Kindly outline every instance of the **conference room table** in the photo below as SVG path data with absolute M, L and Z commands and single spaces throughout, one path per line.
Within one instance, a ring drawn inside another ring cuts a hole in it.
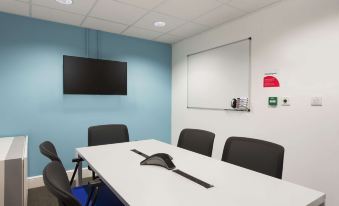
M 265 175 L 218 160 L 208 157 L 165 143 L 155 140 L 142 140 L 131 142 L 79 148 L 76 149 L 76 154 L 80 157 L 84 159 L 100 178 L 125 205 L 138 206 L 219 206 L 325 206 L 325 194 L 311 189 Z M 157 153 L 168 153 L 172 158 L 176 168 L 212 186 L 213 187 L 207 188 L 185 177 L 165 168 L 156 166 L 144 165 L 140 165 L 140 162 L 146 158 L 132 151 L 130 151 L 135 149 L 147 155 L 151 155 Z M 78 171 L 78 180 L 81 184 L 82 174 L 81 168 Z

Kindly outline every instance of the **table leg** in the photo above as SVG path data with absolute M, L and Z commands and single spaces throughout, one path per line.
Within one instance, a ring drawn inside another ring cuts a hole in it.
M 82 184 L 82 161 L 80 161 L 79 163 L 78 172 L 77 170 L 78 175 L 77 182 L 77 186 L 81 186 Z M 79 157 L 80 159 L 80 156 Z

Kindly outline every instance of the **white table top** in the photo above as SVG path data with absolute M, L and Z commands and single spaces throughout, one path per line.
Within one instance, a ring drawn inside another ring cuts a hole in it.
M 323 204 L 325 200 L 325 194 L 320 192 L 277 179 L 198 154 L 164 143 L 154 140 L 145 140 L 133 142 L 90 147 L 78 148 L 77 151 L 78 155 L 85 159 L 101 178 L 123 201 L 126 205 L 137 206 L 187 206 L 191 205 L 198 206 L 207 206 L 205 205 L 222 206 L 318 206 Z M 167 153 L 173 157 L 173 161 L 177 168 L 187 173 L 213 185 L 213 188 L 207 189 L 173 172 L 161 167 L 153 166 L 141 166 L 140 162 L 145 158 L 131 151 L 131 149 L 136 149 L 148 155 L 159 153 Z

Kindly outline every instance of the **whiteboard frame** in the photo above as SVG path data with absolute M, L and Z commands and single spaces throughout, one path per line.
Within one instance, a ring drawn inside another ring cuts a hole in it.
M 239 40 L 229 43 L 224 44 L 219 46 L 214 47 L 197 52 L 189 54 L 186 56 L 187 66 L 186 71 L 187 73 L 187 77 L 186 81 L 187 85 L 186 97 L 186 105 L 187 109 L 194 109 L 207 110 L 226 111 L 231 111 L 246 112 L 250 112 L 251 110 L 251 101 L 252 97 L 251 93 L 252 73 L 252 37 L 250 37 L 243 39 Z M 189 82 L 188 84 L 189 76 L 188 77 L 189 69 L 189 63 L 188 58 L 193 55 L 197 54 L 216 49 L 226 46 L 242 42 L 243 41 L 249 41 L 249 77 L 248 82 L 249 82 L 248 86 L 249 102 L 248 104 L 249 106 L 248 110 L 244 110 L 228 109 L 215 108 L 199 107 L 190 107 L 188 104 L 188 94 L 189 86 L 188 88 Z

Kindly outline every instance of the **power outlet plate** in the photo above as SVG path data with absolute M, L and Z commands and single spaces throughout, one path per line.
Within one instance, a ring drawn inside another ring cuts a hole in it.
M 290 101 L 289 97 L 282 97 L 281 100 L 281 105 L 284 106 L 290 106 Z

